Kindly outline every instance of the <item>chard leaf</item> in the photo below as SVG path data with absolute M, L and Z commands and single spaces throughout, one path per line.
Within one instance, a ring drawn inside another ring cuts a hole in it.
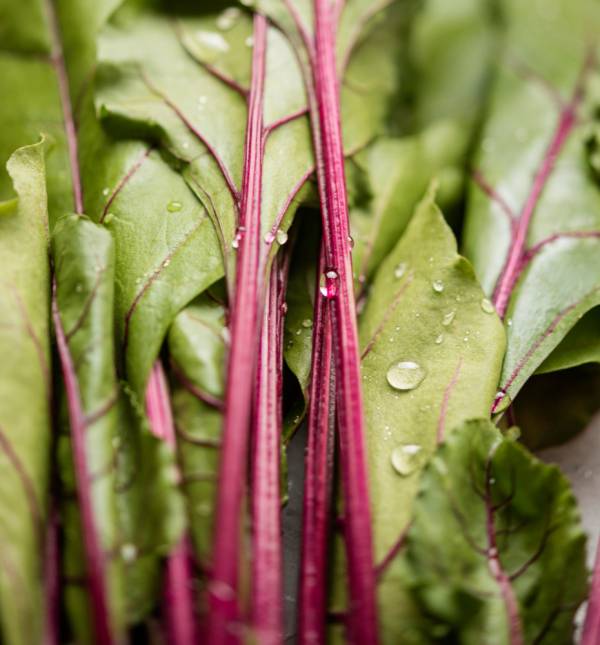
M 192 17 L 185 11 L 175 15 L 151 10 L 136 12 L 127 4 L 115 17 L 103 35 L 100 48 L 100 80 L 96 102 L 108 125 L 117 131 L 126 125 L 157 141 L 183 165 L 185 178 L 209 212 L 215 223 L 231 286 L 238 238 L 238 215 L 244 156 L 249 72 L 252 52 L 252 21 L 245 13 L 235 14 L 231 28 L 219 29 L 224 14 L 217 13 L 223 3 L 215 2 Z M 313 167 L 304 89 L 298 65 L 289 45 L 277 29 L 268 28 L 264 108 L 265 136 L 261 224 L 261 236 L 266 241 L 263 253 L 274 252 L 285 236 L 300 192 Z
M 407 538 L 407 561 L 415 593 L 426 610 L 438 623 L 438 633 L 466 645 L 485 642 L 492 644 L 544 643 L 560 645 L 572 642 L 574 613 L 586 595 L 585 541 L 575 500 L 567 481 L 556 467 L 545 465 L 512 440 L 506 440 L 488 420 L 476 420 L 464 423 L 451 432 L 423 474 L 415 508 L 414 521 Z
M 3 360 L 0 375 L 0 495 L 4 501 L 0 507 L 0 539 L 2 543 L 2 555 L 0 559 L 0 625 L 3 641 L 9 645 L 24 645 L 43 641 L 45 600 L 43 594 L 45 524 L 48 490 L 51 430 L 50 401 L 52 397 L 49 332 L 49 289 L 48 228 L 44 165 L 44 142 L 16 150 L 7 165 L 17 198 L 0 204 L 0 255 L 3 267 L 0 282 L 0 309 L 3 315 L 0 330 L 0 354 Z
M 453 235 L 436 205 L 433 187 L 419 205 L 405 233 L 378 270 L 359 327 L 362 351 L 362 383 L 365 396 L 365 409 L 376 562 L 379 570 L 379 598 L 383 640 L 391 643 L 403 638 L 409 616 L 403 616 L 403 585 L 395 557 L 410 519 L 420 471 L 447 430 L 466 419 L 489 412 L 502 360 L 505 340 L 501 324 L 495 314 L 491 313 L 470 264 L 457 253 Z
M 57 446 L 60 463 L 59 473 L 65 500 L 62 509 L 64 544 L 63 574 L 67 582 L 65 590 L 66 611 L 72 632 L 81 642 L 93 640 L 94 622 L 87 585 L 80 583 L 93 575 L 90 571 L 89 537 L 82 525 L 82 508 L 86 501 L 80 487 L 87 487 L 91 498 L 93 527 L 101 554 L 101 581 L 108 604 L 107 610 L 111 631 L 123 635 L 125 623 L 123 568 L 119 557 L 121 540 L 117 510 L 115 452 L 118 419 L 117 404 L 119 394 L 115 369 L 113 321 L 114 253 L 112 238 L 106 230 L 81 217 L 74 215 L 58 220 L 52 236 L 52 248 L 56 286 L 56 304 L 78 382 L 81 408 L 85 417 L 84 436 L 87 473 L 83 483 L 73 471 L 74 454 L 81 439 L 72 436 L 76 429 L 70 428 L 67 418 Z
M 439 122 L 416 136 L 401 138 L 383 138 L 378 140 L 355 157 L 357 163 L 365 168 L 373 197 L 367 205 L 353 207 L 350 212 L 351 231 L 354 241 L 353 261 L 355 276 L 360 285 L 369 280 L 400 237 L 407 225 L 416 205 L 433 177 L 438 176 L 441 181 L 439 198 L 443 205 L 449 205 L 456 201 L 462 182 L 462 167 L 466 159 L 469 134 L 467 130 L 451 122 Z
M 532 4 L 508 0 L 501 3 L 507 28 L 503 52 L 499 59 L 489 110 L 476 158 L 465 233 L 465 251 L 507 327 L 508 347 L 494 410 L 502 409 L 586 312 L 600 303 L 600 190 L 590 171 L 586 143 L 590 119 L 594 121 L 596 100 L 591 89 L 597 77 L 595 45 L 586 36 L 599 26 L 596 2 L 560 0 L 549 13 Z

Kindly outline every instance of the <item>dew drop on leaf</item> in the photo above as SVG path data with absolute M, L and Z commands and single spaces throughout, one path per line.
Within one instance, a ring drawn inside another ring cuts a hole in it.
M 121 555 L 122 559 L 126 562 L 132 562 L 136 560 L 138 552 L 137 553 L 137 548 L 134 544 L 126 543 L 121 546 Z
M 495 308 L 492 302 L 487 298 L 483 298 L 481 301 L 480 306 L 481 304 L 481 309 L 486 313 L 490 314 L 495 312 Z
M 425 461 L 425 454 L 420 444 L 404 444 L 393 449 L 390 456 L 391 463 L 395 471 L 402 476 L 407 476 L 413 473 L 423 466 Z
M 232 29 L 235 25 L 241 15 L 241 11 L 236 7 L 229 7 L 222 12 L 218 17 L 216 23 L 217 26 L 220 30 L 225 31 Z
M 312 320 L 310 319 L 304 319 L 302 322 L 302 326 L 306 328 L 312 328 L 313 324 Z
M 395 389 L 405 391 L 414 389 L 419 386 L 426 376 L 426 370 L 417 363 L 413 361 L 399 361 L 392 364 L 388 369 L 386 377 L 389 385 Z
M 279 245 L 283 245 L 287 243 L 288 239 L 288 233 L 281 229 L 278 229 L 276 235 L 276 239 Z
M 181 211 L 183 206 L 181 202 L 179 201 L 174 200 L 169 202 L 167 206 L 167 210 L 172 213 Z
M 439 334 L 436 338 L 435 340 L 435 344 L 438 345 L 442 344 L 444 339 L 444 335 L 443 334 Z
M 198 30 L 195 35 L 197 42 L 205 51 L 209 56 L 218 53 L 226 53 L 229 49 L 229 45 L 223 36 L 216 32 L 202 30 Z
M 447 313 L 443 316 L 442 323 L 443 326 L 447 327 L 453 322 L 456 313 L 455 310 L 451 310 L 451 311 Z
M 396 279 L 399 279 L 403 277 L 405 273 L 407 268 L 407 263 L 403 262 L 397 265 L 394 271 L 394 275 Z
M 443 281 L 441 280 L 436 280 L 432 282 L 432 286 L 433 290 L 437 293 L 441 293 L 443 292 L 445 287 Z

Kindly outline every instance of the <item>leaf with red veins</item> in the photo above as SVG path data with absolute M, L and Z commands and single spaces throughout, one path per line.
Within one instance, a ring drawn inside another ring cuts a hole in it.
M 586 592 L 585 541 L 575 500 L 566 480 L 555 467 L 543 464 L 518 444 L 507 439 L 487 420 L 468 421 L 453 430 L 423 473 L 415 508 L 414 520 L 407 537 L 406 563 L 412 581 L 415 600 L 436 624 L 436 634 L 447 633 L 466 645 L 480 643 L 482 638 L 494 645 L 518 645 L 541 642 L 557 644 L 571 642 L 574 630 L 573 617 Z
M 0 540 L 3 550 L 0 578 L 0 612 L 2 616 L 3 638 L 15 645 L 41 642 L 44 628 L 43 589 L 40 583 L 44 573 L 44 540 L 49 488 L 49 469 L 51 436 L 50 383 L 48 377 L 50 366 L 49 294 L 50 278 L 48 257 L 47 214 L 44 156 L 45 143 L 41 143 L 16 150 L 6 166 L 17 198 L 0 203 L 0 255 L 3 267 L 0 282 L 0 309 L 3 315 L 0 330 L 0 354 L 3 358 L 0 373 L 0 465 L 3 475 L 0 481 Z
M 512 6 L 506 13 L 507 29 L 504 52 L 497 62 L 498 69 L 475 163 L 474 183 L 471 187 L 465 237 L 465 249 L 507 329 L 508 347 L 499 389 L 506 397 L 499 395 L 495 410 L 505 406 L 540 365 L 560 344 L 581 317 L 600 302 L 600 191 L 590 175 L 586 149 L 589 120 L 594 118 L 594 106 L 589 91 L 598 73 L 598 47 L 587 38 L 590 23 L 598 19 L 597 7 L 591 2 L 572 3 L 562 0 L 559 4 L 564 23 L 551 28 L 550 36 L 534 8 L 523 4 Z M 571 54 L 568 64 L 547 47 L 548 38 L 560 32 Z M 514 60 L 536 61 L 524 71 Z M 557 96 L 562 97 L 557 109 Z
M 434 200 L 434 191 L 430 190 L 416 210 L 403 236 L 377 271 L 359 324 L 362 351 L 361 376 L 364 393 L 375 544 L 375 559 L 378 577 L 378 597 L 382 619 L 382 637 L 385 643 L 398 642 L 414 618 L 400 568 L 404 536 L 410 521 L 421 469 L 434 452 L 440 438 L 450 435 L 456 425 L 470 418 L 487 414 L 494 395 L 504 353 L 504 332 L 497 316 L 486 312 L 482 306 L 484 295 L 468 262 L 457 253 L 455 240 Z M 342 584 L 333 584 L 337 594 L 335 609 L 343 609 L 339 600 Z
M 70 575 L 85 573 L 88 582 L 83 588 L 70 588 L 66 597 L 67 616 L 73 630 L 84 640 L 97 631 L 111 642 L 125 631 L 125 601 L 122 563 L 116 558 L 108 558 L 107 554 L 120 540 L 120 531 L 115 484 L 114 441 L 117 436 L 117 411 L 114 405 L 106 405 L 107 401 L 114 403 L 117 384 L 115 369 L 113 321 L 114 253 L 112 238 L 107 231 L 83 217 L 74 215 L 58 220 L 52 238 L 52 248 L 56 287 L 54 299 L 54 321 L 65 387 L 70 433 L 61 435 L 58 447 L 61 463 L 59 474 L 65 487 L 70 489 L 73 479 L 77 494 L 75 499 L 66 502 L 61 510 L 65 528 L 63 563 L 63 573 Z M 81 606 L 87 607 L 86 615 L 81 615 Z

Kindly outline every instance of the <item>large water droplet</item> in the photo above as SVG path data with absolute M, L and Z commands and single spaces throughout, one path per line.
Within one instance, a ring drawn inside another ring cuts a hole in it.
M 230 30 L 236 23 L 241 15 L 241 11 L 236 7 L 229 7 L 222 12 L 218 17 L 216 23 L 217 26 L 220 30 L 225 31 Z
M 403 277 L 406 272 L 407 266 L 406 262 L 402 262 L 398 264 L 394 270 L 394 275 L 396 279 L 399 279 Z
M 486 313 L 491 314 L 495 312 L 495 308 L 493 304 L 489 299 L 485 298 L 484 297 L 481 301 L 480 306 L 481 304 L 481 309 Z
M 388 382 L 394 389 L 406 391 L 414 389 L 419 386 L 426 376 L 426 370 L 417 363 L 413 361 L 399 361 L 392 364 L 388 369 L 386 377 Z
M 451 310 L 451 311 L 445 314 L 442 319 L 442 325 L 446 327 L 448 327 L 453 322 L 456 313 L 455 310 Z
M 390 456 L 391 464 L 398 474 L 405 476 L 412 474 L 424 465 L 426 457 L 421 445 L 417 444 L 405 444 L 395 447 Z
M 441 293 L 443 292 L 445 287 L 443 281 L 438 279 L 439 280 L 434 280 L 432 283 L 432 287 L 435 292 L 437 293 Z
M 182 210 L 183 206 L 181 202 L 179 201 L 174 200 L 170 202 L 169 202 L 167 206 L 167 210 L 172 213 L 177 212 Z

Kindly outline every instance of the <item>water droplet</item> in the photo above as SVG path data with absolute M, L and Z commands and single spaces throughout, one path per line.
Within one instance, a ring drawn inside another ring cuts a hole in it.
M 275 239 L 275 234 L 271 231 L 270 231 L 264 235 L 264 242 L 269 245 L 272 244 Z
M 252 36 L 248 36 L 244 41 L 246 46 L 250 48 L 252 48 L 254 45 L 254 37 Z
M 183 204 L 179 201 L 174 200 L 170 202 L 169 202 L 167 206 L 167 210 L 172 213 L 181 211 L 183 207 Z
M 231 244 L 234 249 L 238 249 L 244 235 L 245 231 L 246 230 L 244 226 L 240 226 L 237 230 L 234 239 L 233 239 Z
M 448 327 L 454 321 L 455 315 L 456 314 L 455 310 L 451 310 L 451 311 L 447 313 L 443 316 L 442 323 L 443 326 Z
M 241 15 L 241 11 L 236 7 L 229 7 L 222 12 L 218 17 L 216 23 L 217 26 L 220 30 L 225 31 L 229 30 L 234 27 Z
M 310 319 L 306 319 L 302 321 L 302 326 L 306 328 L 312 328 L 313 324 L 312 320 Z
M 507 324 L 510 328 L 512 326 L 513 322 L 512 318 L 507 320 Z
M 394 271 L 394 275 L 396 279 L 399 279 L 403 277 L 405 273 L 407 268 L 407 264 L 404 262 L 400 262 L 396 267 Z
M 110 189 L 107 187 L 106 187 L 102 190 L 102 194 L 105 196 L 108 196 Z
M 297 336 L 301 335 L 302 331 L 302 329 L 298 329 L 296 332 L 296 335 L 299 335 Z
M 280 310 L 283 315 L 286 315 L 288 310 L 288 306 L 286 302 L 283 302 L 280 307 Z
M 394 389 L 401 390 L 412 390 L 419 386 L 426 376 L 426 371 L 417 363 L 413 361 L 400 361 L 392 364 L 388 369 L 386 377 L 388 382 Z
M 350 234 L 347 239 L 350 249 L 353 249 L 355 244 L 355 242 L 352 236 Z
M 412 474 L 424 465 L 426 457 L 422 448 L 419 444 L 404 444 L 393 449 L 390 456 L 391 464 L 398 474 L 405 476 Z
M 222 339 L 226 344 L 230 344 L 231 336 L 230 331 L 228 327 L 223 327 L 220 334 Z
M 104 224 L 109 224 L 114 220 L 115 216 L 113 213 L 110 212 L 106 214 L 106 215 L 104 218 Z
M 132 562 L 136 560 L 138 553 L 137 548 L 134 544 L 130 543 L 126 543 L 122 545 L 120 550 L 122 559 L 126 562 Z
M 435 344 L 439 345 L 442 344 L 444 339 L 444 335 L 443 334 L 439 334 L 436 338 L 435 340 Z
M 337 296 L 338 284 L 338 273 L 332 269 L 328 269 L 324 274 L 321 279 L 320 292 L 323 296 L 329 299 L 333 299 Z
M 191 144 L 187 141 L 183 141 L 181 145 L 182 145 L 182 148 L 186 150 L 189 149 L 190 145 Z
M 226 53 L 229 49 L 229 44 L 222 35 L 216 32 L 202 30 L 198 30 L 195 35 L 197 41 L 206 51 L 205 53 L 210 56 L 216 53 Z
M 288 239 L 288 233 L 281 229 L 278 229 L 276 234 L 276 238 L 279 245 L 283 245 L 287 243 Z
M 495 312 L 495 308 L 492 302 L 487 298 L 483 298 L 481 301 L 480 306 L 481 304 L 481 309 L 486 313 L 490 314 Z
M 496 395 L 493 402 L 492 411 L 494 414 L 503 412 L 510 406 L 512 402 L 510 396 L 506 393 L 501 390 L 496 393 Z
M 433 290 L 437 293 L 441 293 L 443 292 L 445 287 L 443 281 L 441 280 L 436 280 L 432 282 L 432 286 Z

